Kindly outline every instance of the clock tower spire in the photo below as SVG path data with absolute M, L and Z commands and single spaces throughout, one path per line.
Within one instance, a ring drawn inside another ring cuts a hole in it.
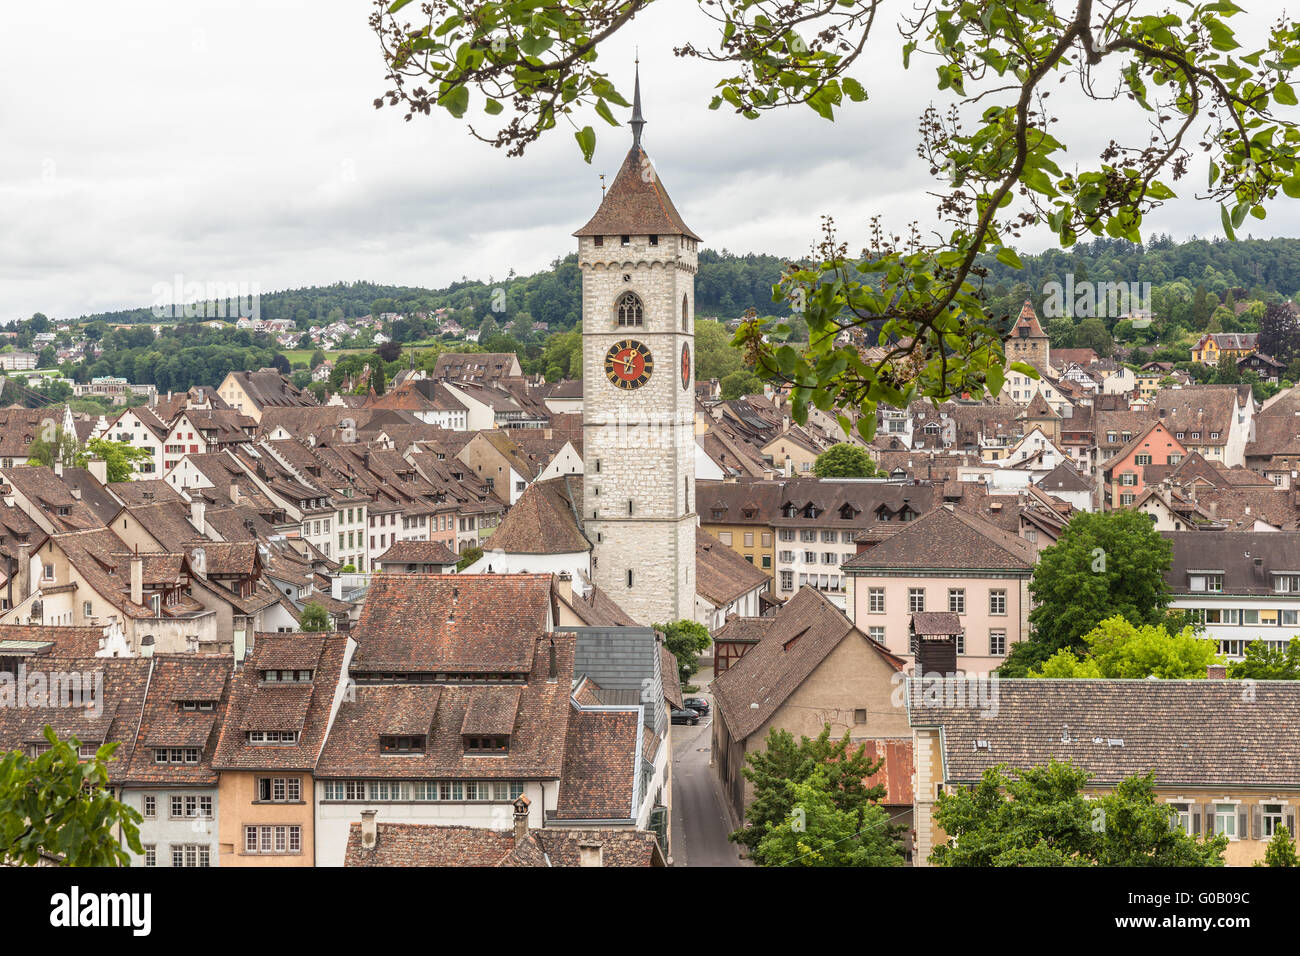
M 694 618 L 695 596 L 694 286 L 699 239 L 679 215 L 640 142 L 646 121 L 642 115 L 638 63 L 631 121 L 633 143 L 593 218 L 577 232 L 583 288 L 584 469 L 583 524 L 592 545 L 592 579 L 639 623 L 648 624 Z

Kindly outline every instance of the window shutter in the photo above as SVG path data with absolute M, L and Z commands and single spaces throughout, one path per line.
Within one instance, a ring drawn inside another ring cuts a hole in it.
M 1192 836 L 1200 835 L 1201 831 L 1201 815 L 1199 807 L 1192 805 L 1191 812 Z
M 1214 804 L 1204 804 L 1205 826 L 1205 833 L 1207 837 L 1216 834 L 1216 822 Z
M 1248 832 L 1248 816 L 1245 808 L 1239 808 L 1238 816 L 1237 837 L 1240 839 L 1246 839 Z
M 1257 840 L 1261 840 L 1263 833 L 1263 828 L 1262 821 L 1263 809 L 1261 805 L 1256 804 L 1252 809 L 1252 827 L 1251 831 L 1252 839 Z
M 1287 812 L 1285 818 L 1288 833 L 1293 841 L 1296 839 L 1295 822 L 1295 817 L 1293 812 Z

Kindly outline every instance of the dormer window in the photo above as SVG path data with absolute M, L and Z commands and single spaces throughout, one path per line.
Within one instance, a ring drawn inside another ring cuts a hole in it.
M 210 700 L 184 700 L 179 702 L 180 710 L 184 711 L 201 712 L 210 712 L 214 710 L 215 706 L 215 702 Z
M 313 671 L 301 669 L 268 669 L 260 671 L 260 680 L 265 683 L 308 683 L 312 681 Z
M 426 735 L 380 735 L 380 747 L 381 753 L 390 754 L 424 754 L 426 749 Z
M 488 754 L 506 754 L 509 749 L 509 737 L 504 735 L 476 735 L 464 737 L 465 753 Z
M 167 765 L 191 765 L 198 764 L 200 760 L 200 749 L 191 747 L 181 748 L 169 748 L 163 747 L 154 749 L 154 764 Z
M 292 746 L 298 744 L 299 731 L 247 731 L 247 739 L 249 744 L 255 746 Z

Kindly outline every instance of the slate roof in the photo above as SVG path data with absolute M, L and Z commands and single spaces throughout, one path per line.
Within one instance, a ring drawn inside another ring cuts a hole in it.
M 433 672 L 526 673 L 532 670 L 537 638 L 548 632 L 552 599 L 550 574 L 487 575 L 413 574 L 374 575 L 354 635 L 359 645 L 352 668 L 359 672 Z
M 1243 694 L 1240 682 L 1232 680 L 1138 680 L 1024 679 L 1000 681 L 996 716 L 977 706 L 956 704 L 966 698 L 945 692 L 946 701 L 919 706 L 908 693 L 909 718 L 913 727 L 942 726 L 944 781 L 957 784 L 976 782 L 984 770 L 1003 762 L 1011 768 L 1045 765 L 1050 759 L 1067 760 L 1092 774 L 1091 786 L 1112 786 L 1128 776 L 1155 771 L 1158 787 L 1300 789 L 1300 681 L 1257 681 L 1250 696 Z M 988 741 L 987 749 L 976 747 L 976 740 Z
M 1300 531 L 1189 531 L 1161 533 L 1173 546 L 1173 560 L 1164 577 L 1172 592 L 1183 595 L 1201 593 L 1189 591 L 1189 574 L 1194 571 L 1221 571 L 1223 575 L 1223 594 L 1273 594 L 1273 574 L 1282 572 L 1300 574 Z
M 459 558 L 442 543 L 435 541 L 397 541 L 375 561 L 384 567 L 403 564 L 454 566 L 458 563 Z

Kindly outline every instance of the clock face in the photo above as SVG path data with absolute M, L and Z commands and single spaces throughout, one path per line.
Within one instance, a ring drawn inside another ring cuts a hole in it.
M 688 343 L 683 343 L 681 357 L 681 379 L 683 389 L 689 389 L 691 377 L 690 351 Z
M 653 369 L 653 361 L 650 351 L 644 344 L 635 340 L 627 339 L 616 343 L 608 350 L 605 360 L 605 371 L 608 379 L 616 387 L 627 390 L 640 388 L 650 380 Z

